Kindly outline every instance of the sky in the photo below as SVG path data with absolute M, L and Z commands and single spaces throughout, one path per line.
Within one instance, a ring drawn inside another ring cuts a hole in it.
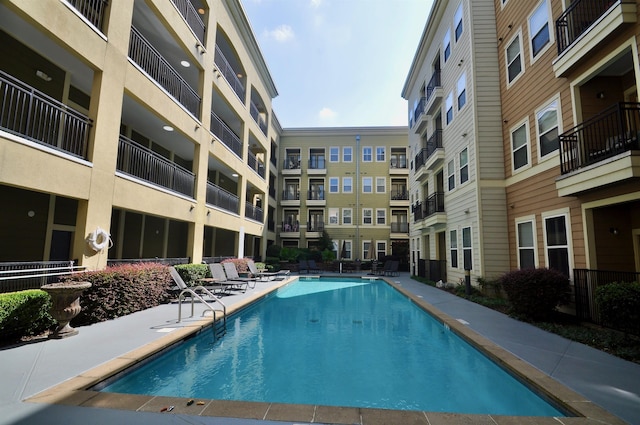
M 316 127 L 405 126 L 408 122 L 407 102 L 400 96 L 432 4 L 432 0 L 241 0 L 279 94 L 273 101 L 273 109 L 283 128 Z

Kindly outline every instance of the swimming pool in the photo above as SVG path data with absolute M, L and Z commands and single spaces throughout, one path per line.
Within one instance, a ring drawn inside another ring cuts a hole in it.
M 388 409 L 535 416 L 565 416 L 561 412 L 522 384 L 386 283 L 359 279 L 301 280 L 285 287 L 229 318 L 227 335 L 214 343 L 210 332 L 203 332 L 104 387 L 102 391 L 123 393 L 284 403 L 384 408 Z

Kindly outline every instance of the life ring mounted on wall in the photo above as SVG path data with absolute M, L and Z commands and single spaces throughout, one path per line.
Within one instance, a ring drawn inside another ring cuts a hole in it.
M 95 231 L 90 233 L 86 240 L 88 244 L 91 249 L 97 252 L 101 251 L 105 248 L 109 249 L 113 244 L 109 233 L 99 227 Z

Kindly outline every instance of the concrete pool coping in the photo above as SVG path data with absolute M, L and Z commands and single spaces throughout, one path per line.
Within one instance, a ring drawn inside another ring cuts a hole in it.
M 239 418 L 268 421 L 288 421 L 309 423 L 358 424 L 374 425 L 387 423 L 422 424 L 485 423 L 489 424 L 558 423 L 575 425 L 599 423 L 624 424 L 622 420 L 550 377 L 545 373 L 490 341 L 395 282 L 395 278 L 384 279 L 460 336 L 486 353 L 496 362 L 509 370 L 529 385 L 547 395 L 550 399 L 578 416 L 565 418 L 482 415 L 468 415 L 415 411 L 398 411 L 374 409 L 304 405 L 294 405 L 213 400 L 199 400 L 188 406 L 188 399 L 104 393 L 87 390 L 101 381 L 210 326 L 211 318 L 195 320 L 149 343 L 115 358 L 28 398 L 27 402 L 148 412 L 160 412 L 163 407 L 175 406 L 172 412 L 164 414 L 177 414 L 216 418 Z M 271 285 L 263 290 L 252 291 L 248 296 L 229 307 L 228 315 L 238 310 L 295 279 L 295 277 Z

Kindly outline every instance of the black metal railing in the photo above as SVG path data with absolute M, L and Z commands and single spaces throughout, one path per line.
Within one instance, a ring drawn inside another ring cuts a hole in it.
M 284 232 L 299 232 L 299 225 L 300 225 L 298 221 L 292 222 L 294 221 L 285 221 L 287 222 L 282 222 L 281 227 L 281 231 Z
M 264 213 L 262 208 L 254 205 L 253 204 L 249 202 L 245 202 L 245 217 L 259 222 L 262 223 L 264 219 Z
M 411 210 L 414 215 L 414 221 L 417 222 L 425 218 L 422 202 L 418 201 L 416 203 L 411 206 Z
M 274 184 L 270 184 L 269 187 L 268 192 L 270 197 L 274 199 L 276 198 L 276 189 L 274 186 Z
M 284 169 L 300 169 L 301 167 L 300 161 L 300 157 L 287 157 L 284 162 Z
M 319 189 L 311 189 L 307 191 L 307 200 L 325 200 L 325 193 L 324 189 L 323 189 L 317 188 Z
M 396 191 L 391 191 L 390 196 L 390 200 L 409 200 L 409 195 L 408 191 L 404 190 L 394 190 Z
M 408 165 L 407 164 L 407 159 L 406 155 L 402 155 L 392 154 L 390 160 L 390 168 L 399 169 L 406 169 Z
M 117 170 L 126 174 L 179 193 L 192 197 L 195 184 L 195 174 L 192 172 L 169 160 L 155 152 L 129 139 L 124 136 L 120 136 L 118 149 Z
M 137 64 L 154 80 L 159 84 L 174 98 L 190 112 L 198 118 L 199 112 L 201 100 L 197 93 L 168 62 L 142 35 L 136 28 L 132 27 L 129 49 L 129 57 Z
M 421 97 L 416 106 L 414 110 L 414 121 L 412 124 L 412 126 L 416 124 L 418 121 L 420 116 L 424 113 L 426 104 L 427 102 L 427 98 L 425 97 Z
M 418 259 L 418 276 L 426 278 L 433 282 L 441 281 L 446 282 L 446 271 L 447 267 L 446 260 L 432 260 Z
M 324 223 L 323 221 L 319 221 L 313 222 L 309 221 L 311 222 L 307 222 L 306 230 L 309 232 L 322 232 L 324 229 Z
M 253 153 L 249 152 L 248 155 L 247 162 L 249 167 L 258 173 L 258 175 L 264 179 L 266 174 L 266 169 L 264 164 L 258 160 L 256 156 Z
M 444 192 L 435 192 L 425 200 L 424 205 L 425 213 L 425 217 L 428 217 L 439 212 L 445 212 L 444 203 Z
M 5 73 L 0 70 L 0 128 L 6 131 L 32 141 L 83 159 L 87 159 L 87 150 L 90 130 L 92 126 L 92 120 L 71 108 Z
M 282 195 L 282 200 L 300 200 L 300 193 L 299 188 L 294 188 L 296 189 L 287 189 L 283 190 Z
M 237 214 L 239 213 L 239 197 L 229 192 L 221 187 L 207 181 L 206 202 L 209 204 L 231 212 Z
M 171 0 L 181 15 L 185 20 L 187 24 L 191 29 L 199 40 L 204 44 L 205 26 L 200 16 L 190 0 Z
M 433 94 L 437 88 L 441 87 L 441 74 L 440 70 L 435 70 L 426 88 L 426 101 L 428 102 Z
M 34 261 L 32 262 L 4 262 L 0 263 L 0 293 L 12 292 L 39 288 L 45 284 L 57 282 L 66 276 L 84 270 L 84 266 L 76 266 L 74 261 Z
M 617 103 L 588 120 L 581 123 L 577 126 L 559 136 L 561 168 L 561 173 L 565 174 L 624 152 L 640 148 L 638 140 L 640 129 L 640 103 Z
M 555 22 L 558 56 L 564 51 L 576 40 L 584 33 L 609 9 L 618 2 L 609 0 L 574 0 L 560 16 Z
M 427 153 L 426 151 L 427 159 L 432 156 L 436 150 L 443 147 L 442 136 L 442 129 L 438 129 L 428 138 L 426 145 Z
M 216 44 L 215 51 L 214 62 L 219 71 L 229 84 L 240 100 L 244 105 L 246 93 L 244 85 L 238 77 L 238 72 L 234 70 L 220 49 Z
M 68 0 L 68 2 L 90 22 L 94 27 L 103 32 L 103 27 L 105 12 L 108 4 L 108 0 Z
M 267 133 L 267 125 L 265 120 L 260 113 L 260 112 L 256 105 L 252 102 L 250 102 L 250 114 L 254 120 L 259 126 L 264 135 L 268 134 Z
M 409 224 L 406 222 L 392 222 L 391 225 L 391 232 L 394 233 L 408 233 L 409 231 Z
M 267 230 L 270 231 L 274 232 L 275 230 L 275 221 L 270 219 L 271 220 L 267 220 Z
M 224 122 L 222 119 L 212 112 L 211 115 L 211 132 L 228 147 L 239 157 L 242 158 L 242 143 L 240 137 L 235 134 Z
M 427 148 L 422 148 L 416 155 L 414 160 L 415 164 L 415 169 L 416 171 L 420 169 L 420 167 L 424 166 L 426 163 L 428 156 Z
M 322 155 L 312 155 L 308 161 L 308 168 L 311 169 L 325 169 L 326 167 L 325 161 L 325 157 Z
M 189 257 L 164 258 L 155 257 L 153 258 L 125 259 L 107 259 L 107 266 L 110 267 L 125 264 L 136 264 L 155 263 L 170 266 L 181 264 L 188 264 L 191 262 Z

